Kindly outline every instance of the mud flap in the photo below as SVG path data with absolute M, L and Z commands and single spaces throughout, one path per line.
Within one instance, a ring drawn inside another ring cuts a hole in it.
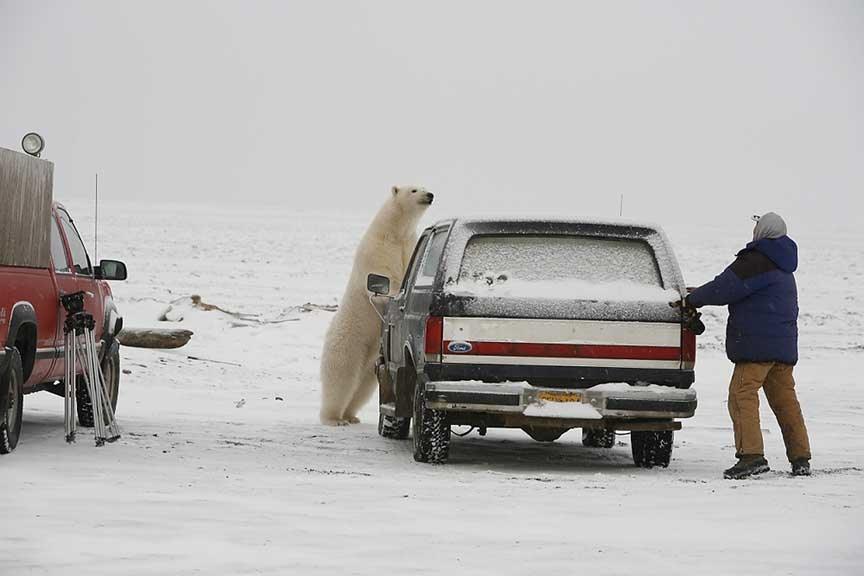
M 397 369 L 395 391 L 396 395 L 395 408 L 395 416 L 401 418 L 409 418 L 413 416 L 414 388 L 416 378 L 410 373 L 410 369 L 406 367 L 401 367 Z

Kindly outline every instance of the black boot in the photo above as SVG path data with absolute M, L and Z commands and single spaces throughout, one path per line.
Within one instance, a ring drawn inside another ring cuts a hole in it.
M 796 460 L 791 463 L 793 476 L 811 476 L 810 464 L 808 459 L 801 458 Z
M 749 456 L 745 455 L 740 457 L 739 461 L 732 467 L 724 471 L 724 478 L 729 479 L 741 479 L 767 472 L 770 470 L 767 460 L 762 456 Z

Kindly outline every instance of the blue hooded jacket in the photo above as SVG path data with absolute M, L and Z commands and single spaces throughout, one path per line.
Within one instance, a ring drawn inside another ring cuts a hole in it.
M 749 243 L 726 270 L 710 282 L 694 290 L 687 298 L 688 303 L 696 308 L 708 305 L 729 305 L 726 342 L 727 357 L 733 362 L 777 362 L 793 365 L 798 361 L 797 330 L 798 307 L 797 288 L 793 274 L 798 266 L 797 244 L 786 235 L 773 239 L 763 239 Z

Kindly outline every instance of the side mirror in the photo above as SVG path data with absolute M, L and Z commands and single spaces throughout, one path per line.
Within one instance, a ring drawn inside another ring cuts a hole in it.
M 389 294 L 390 288 L 390 281 L 388 277 L 376 274 L 369 274 L 367 277 L 367 290 L 376 295 L 380 296 Z
M 96 279 L 121 281 L 127 279 L 127 270 L 126 266 L 123 262 L 112 260 L 102 260 L 95 270 L 95 275 Z

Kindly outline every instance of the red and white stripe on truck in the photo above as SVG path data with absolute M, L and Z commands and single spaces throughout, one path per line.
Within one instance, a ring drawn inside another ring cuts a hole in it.
M 479 364 L 666 369 L 674 370 L 683 369 L 692 370 L 695 362 L 695 336 L 678 323 L 527 319 L 519 318 L 449 318 L 431 317 L 427 320 L 425 350 L 428 361 L 458 364 Z

